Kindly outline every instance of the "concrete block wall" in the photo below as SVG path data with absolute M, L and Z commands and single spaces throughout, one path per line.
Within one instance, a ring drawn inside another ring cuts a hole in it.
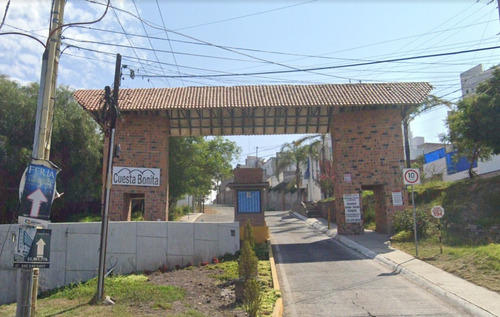
M 115 136 L 115 144 L 121 144 L 121 155 L 113 161 L 114 166 L 160 168 L 160 186 L 154 187 L 113 185 L 111 191 L 109 216 L 111 221 L 130 221 L 129 202 L 124 194 L 144 194 L 145 206 L 144 218 L 151 221 L 168 220 L 168 167 L 169 123 L 168 119 L 162 116 L 155 116 L 150 114 L 132 113 L 122 113 L 122 120 L 118 120 Z M 106 160 L 109 139 L 105 138 L 104 157 Z M 105 178 L 106 169 L 103 169 L 103 185 Z M 105 159 L 103 166 L 107 166 Z
M 113 266 L 116 273 L 123 274 L 148 270 L 154 271 L 164 264 L 172 268 L 177 264 L 183 267 L 189 263 L 195 265 L 205 261 L 210 262 L 214 256 L 218 257 L 228 253 L 234 253 L 239 250 L 239 223 L 189 223 L 167 222 L 110 222 L 109 229 L 106 265 L 108 269 Z M 48 225 L 52 229 L 50 263 L 50 269 L 40 269 L 40 289 L 47 290 L 66 285 L 73 282 L 85 281 L 97 276 L 100 239 L 100 223 L 59 223 Z M 18 277 L 18 269 L 13 268 L 13 257 L 14 243 L 11 237 L 18 232 L 18 224 L 14 225 L 0 225 L 0 296 L 0 304 L 14 302 L 16 297 L 16 288 Z
M 336 209 L 338 231 L 342 234 L 358 234 L 363 233 L 363 223 L 345 223 L 345 213 L 343 201 L 343 194 L 349 194 L 362 193 L 363 188 L 379 186 L 381 207 L 383 211 L 375 216 L 384 218 L 375 222 L 380 226 L 376 231 L 383 232 L 389 232 L 394 211 L 405 207 L 392 207 L 392 191 L 405 191 L 402 176 L 404 165 L 403 139 L 401 124 L 402 119 L 400 110 L 395 108 L 371 110 L 338 113 L 333 115 L 331 128 L 334 169 L 335 177 L 337 181 L 335 185 Z M 344 180 L 344 174 L 351 174 L 350 182 Z M 407 204 L 406 194 L 403 194 L 405 206 Z

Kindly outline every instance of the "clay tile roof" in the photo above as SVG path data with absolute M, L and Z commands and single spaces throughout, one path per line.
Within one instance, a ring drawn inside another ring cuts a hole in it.
M 422 103 L 433 88 L 430 84 L 423 82 L 409 82 L 405 83 L 350 84 L 291 85 L 215 87 L 152 88 L 148 89 L 120 89 L 119 94 L 119 107 L 121 111 L 148 110 L 164 110 L 181 108 L 186 109 L 202 108 L 255 107 L 276 107 L 280 106 L 296 107 L 319 106 L 355 106 L 378 105 L 405 105 Z M 85 109 L 89 111 L 99 110 L 103 104 L 104 89 L 100 90 L 77 90 L 74 94 L 75 99 Z

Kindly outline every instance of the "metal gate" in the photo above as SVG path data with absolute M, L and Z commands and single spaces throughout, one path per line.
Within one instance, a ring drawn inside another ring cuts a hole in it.
M 261 198 L 260 191 L 238 191 L 238 213 L 257 213 L 261 212 Z

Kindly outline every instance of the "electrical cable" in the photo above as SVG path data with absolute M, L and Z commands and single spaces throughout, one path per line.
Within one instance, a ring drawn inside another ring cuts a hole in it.
M 172 44 L 171 42 L 167 31 L 165 31 L 165 35 L 169 45 L 170 49 L 172 52 L 172 57 L 176 66 L 178 74 L 181 75 L 181 73 L 176 59 L 176 55 L 173 52 Z M 158 10 L 164 29 L 166 30 L 166 26 L 158 0 L 156 0 L 156 2 Z M 182 86 L 186 86 L 184 85 L 184 81 L 182 78 L 181 80 Z
M 44 48 L 46 48 L 46 44 L 37 38 L 31 35 L 19 32 L 2 32 L 4 33 L 0 33 L 0 35 L 19 35 L 28 37 L 33 39 L 40 43 Z
M 211 25 L 226 22 L 249 17 L 263 14 L 267 13 L 286 9 L 302 5 L 307 4 L 318 1 L 316 0 L 310 0 L 312 1 L 308 1 L 283 7 L 272 9 L 255 13 L 244 15 L 226 19 L 210 22 L 200 24 L 191 26 L 184 27 L 176 29 L 176 31 L 195 28 L 203 26 Z
M 243 73 L 226 74 L 210 75 L 190 75 L 189 78 L 201 78 L 216 77 L 239 76 L 251 76 L 256 75 L 279 74 L 301 72 L 311 71 L 326 70 L 353 67 L 397 62 L 401 61 L 421 59 L 427 58 L 447 56 L 470 53 L 472 52 L 483 51 L 491 50 L 500 48 L 500 46 L 494 46 L 492 47 L 488 47 L 476 49 L 466 50 L 436 54 L 432 54 L 416 56 L 383 60 L 374 61 L 352 64 L 341 65 L 321 67 L 311 68 L 306 68 L 294 70 L 269 71 L 265 72 Z M 169 78 L 180 78 L 177 76 L 169 76 Z
M 124 33 L 126 33 L 124 28 L 116 12 L 116 10 L 113 6 L 112 9 L 112 10 L 115 17 L 117 21 Z M 126 37 L 130 45 L 131 47 L 132 45 L 132 50 L 137 58 L 139 58 L 139 57 L 136 51 L 133 47 L 133 45 L 131 40 L 126 34 Z M 141 61 L 138 62 L 140 63 L 142 68 L 145 70 L 145 69 Z M 150 81 L 148 80 L 151 84 L 154 88 L 154 84 Z M 146 74 L 147 76 L 147 71 Z
M 10 4 L 10 0 L 8 0 L 6 6 L 3 17 L 2 22 L 0 24 L 0 30 L 4 24 L 7 14 Z
M 46 46 L 48 46 L 48 44 L 53 34 L 60 29 L 61 29 L 64 27 L 68 27 L 80 25 L 85 25 L 94 24 L 101 21 L 107 13 L 110 3 L 111 0 L 108 0 L 108 2 L 106 6 L 106 8 L 102 16 L 96 20 L 87 22 L 77 22 L 65 24 L 62 24 L 62 25 L 58 27 L 53 29 L 49 34 L 47 38 L 47 41 Z M 52 22 L 52 17 L 51 20 Z
M 145 33 L 149 43 L 152 49 L 153 53 L 160 68 L 163 74 L 166 75 L 165 71 L 160 63 L 156 50 L 154 48 L 148 33 L 143 22 L 141 19 L 141 24 Z M 136 0 L 132 0 L 132 2 L 136 10 L 138 16 L 140 19 L 140 14 L 136 4 L 135 1 Z M 167 86 L 171 86 L 170 83 L 166 77 Z

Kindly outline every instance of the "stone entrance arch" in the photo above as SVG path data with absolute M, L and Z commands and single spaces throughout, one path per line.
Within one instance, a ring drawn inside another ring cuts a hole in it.
M 114 166 L 126 168 L 131 173 L 150 175 L 157 169 L 160 175 L 158 184 L 145 186 L 128 183 L 112 187 L 110 201 L 110 220 L 127 220 L 127 196 L 139 194 L 144 198 L 145 220 L 168 220 L 168 154 L 170 137 L 218 135 L 245 135 L 331 133 L 334 170 L 336 179 L 335 190 L 338 229 L 340 234 L 358 234 L 363 232 L 363 223 L 353 221 L 353 208 L 344 206 L 344 197 L 352 198 L 361 194 L 363 186 L 376 186 L 376 199 L 386 204 L 380 212 L 377 231 L 388 232 L 393 212 L 402 207 L 394 206 L 392 199 L 392 192 L 404 192 L 402 169 L 404 165 L 401 114 L 405 107 L 412 107 L 423 102 L 432 88 L 428 83 L 387 83 L 383 84 L 336 84 L 216 87 L 198 87 L 147 89 L 122 89 L 119 93 L 119 107 L 122 119 L 118 120 L 115 137 L 116 143 L 121 145 L 122 155 L 114 160 Z M 104 98 L 104 90 L 77 90 L 74 95 L 79 104 L 99 122 Z M 362 211 L 360 206 L 358 215 L 362 218 Z M 402 203 L 407 204 L 405 195 Z

